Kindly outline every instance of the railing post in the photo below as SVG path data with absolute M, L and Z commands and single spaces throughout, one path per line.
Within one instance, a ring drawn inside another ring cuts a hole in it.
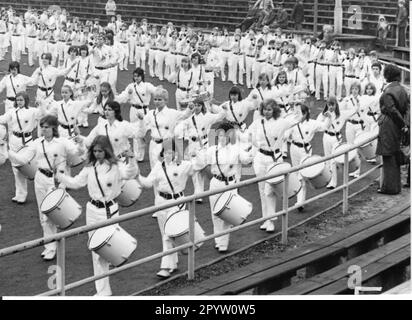
M 195 200 L 192 200 L 189 205 L 189 240 L 192 244 L 192 246 L 187 249 L 188 251 L 188 277 L 189 281 L 194 279 L 195 261 L 195 247 L 194 242 L 195 236 L 194 232 L 196 231 L 194 230 L 195 224 Z
M 289 177 L 289 173 L 286 173 L 284 177 L 283 190 L 282 195 L 283 193 L 283 198 L 282 200 L 284 213 L 282 215 L 282 244 L 287 244 L 288 230 L 288 191 Z
M 383 184 L 383 160 L 382 156 L 379 156 L 379 162 L 381 165 L 380 169 L 379 170 L 380 174 L 379 179 L 379 189 L 381 189 Z
M 57 241 L 57 288 L 61 290 L 60 293 L 61 296 L 65 296 L 65 238 L 63 238 Z
M 349 179 L 349 175 L 348 156 L 348 152 L 350 151 L 346 151 L 344 155 L 343 177 L 343 186 L 344 184 L 343 193 L 343 214 L 347 214 L 348 210 L 348 204 L 349 188 L 348 183 Z

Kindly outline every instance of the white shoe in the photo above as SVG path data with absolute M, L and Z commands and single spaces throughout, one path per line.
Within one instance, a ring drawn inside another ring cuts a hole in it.
M 170 277 L 170 273 L 169 271 L 165 269 L 161 269 L 156 275 L 161 278 L 168 278 Z
M 152 218 L 157 218 L 157 214 L 156 211 L 153 215 L 152 213 Z
M 45 255 L 48 251 L 48 249 L 46 249 L 41 253 L 41 257 L 44 257 Z
M 202 204 L 203 203 L 203 199 L 199 198 L 200 199 L 196 199 L 195 202 L 199 204 Z
M 357 172 L 352 172 L 354 173 L 349 173 L 349 176 L 352 177 L 356 178 L 360 176 L 361 175 Z
M 43 256 L 43 260 L 47 261 L 51 261 L 51 260 L 55 259 L 56 255 L 56 251 L 54 250 L 50 250 Z
M 260 226 L 260 230 L 266 230 L 267 228 L 267 224 L 268 220 L 267 220 Z
M 267 227 L 266 228 L 266 232 L 271 233 L 273 233 L 275 230 L 275 226 L 273 221 L 268 221 Z

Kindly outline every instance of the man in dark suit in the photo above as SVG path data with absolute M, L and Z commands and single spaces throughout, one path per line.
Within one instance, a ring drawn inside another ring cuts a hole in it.
M 401 162 L 401 153 L 400 148 L 402 131 L 406 131 L 409 124 L 407 120 L 410 109 L 409 95 L 400 83 L 401 71 L 396 65 L 387 65 L 384 70 L 384 76 L 388 84 L 381 96 L 380 101 L 380 105 L 381 115 L 378 120 L 379 128 L 378 142 L 377 147 L 376 154 L 382 156 L 383 162 L 383 180 L 382 185 L 378 192 L 388 194 L 397 194 L 401 192 L 401 174 L 400 170 Z
M 304 20 L 304 7 L 302 1 L 303 0 L 297 0 L 295 5 L 292 11 L 291 17 L 295 24 L 295 29 L 297 30 L 301 30 L 302 28 L 302 23 Z
M 405 2 L 404 0 L 400 0 L 399 3 L 399 7 L 397 15 L 398 38 L 398 46 L 401 47 L 405 47 L 406 45 L 406 29 L 408 21 L 408 12 L 406 8 L 405 7 Z

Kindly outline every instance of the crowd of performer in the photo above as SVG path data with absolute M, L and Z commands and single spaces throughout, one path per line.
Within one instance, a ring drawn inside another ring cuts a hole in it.
M 233 33 L 215 28 L 209 33 L 186 26 L 177 28 L 170 23 L 164 26 L 149 25 L 146 20 L 126 22 L 119 16 L 105 26 L 100 25 L 99 20 L 82 22 L 59 12 L 39 14 L 32 9 L 19 17 L 10 9 L 0 19 L 0 61 L 9 50 L 13 61 L 9 65 L 9 72 L 0 82 L 0 92 L 6 91 L 5 114 L 0 116 L 0 163 L 10 160 L 15 180 L 15 195 L 11 201 L 21 204 L 26 203 L 28 179 L 34 178 L 34 187 L 44 236 L 54 235 L 58 230 L 41 208 L 42 201 L 55 188 L 79 188 L 87 186 L 90 198 L 86 210 L 87 224 L 111 218 L 119 213 L 117 199 L 126 180 L 136 180 L 141 188 L 154 188 L 155 206 L 184 197 L 188 177 L 192 179 L 195 193 L 204 192 L 206 176 L 210 179 L 209 190 L 240 182 L 243 165 L 252 164 L 256 176 L 264 176 L 277 164 L 285 162 L 289 155 L 293 167 L 312 155 L 312 140 L 316 132 L 323 132 L 324 155 L 330 155 L 343 141 L 343 129 L 347 143 L 352 144 L 360 133 L 376 132 L 379 113 L 379 97 L 385 85 L 381 65 L 375 52 L 351 49 L 343 51 L 338 40 L 329 45 L 324 41 L 310 37 L 289 36 L 278 29 L 273 32 L 264 26 L 261 32 L 250 30 L 243 34 L 237 28 Z M 281 211 L 275 206 L 281 196 L 266 181 L 258 184 L 263 218 Z M 156 212 L 164 251 L 173 248 L 173 242 L 164 232 L 165 224 L 171 213 L 186 209 L 181 207 Z M 226 102 L 215 101 L 214 92 L 216 78 L 233 83 Z M 226 230 L 233 226 L 212 212 L 220 195 L 209 197 L 214 233 Z M 163 257 L 158 277 L 167 278 L 177 268 L 178 254 Z M 176 87 L 176 101 L 170 101 L 168 91 L 161 86 L 156 87 L 144 78 L 148 74 L 152 78 L 172 82 Z M 307 99 L 312 95 L 326 101 L 324 109 L 315 120 Z M 297 205 L 306 200 L 307 180 L 301 174 L 297 174 Z M 338 185 L 337 162 L 333 159 L 326 164 L 332 173 L 324 187 L 332 189 Z M 109 263 L 93 252 L 93 265 L 96 276 L 108 270 Z M 117 86 L 118 72 L 126 72 L 131 65 L 135 69 L 130 74 L 131 82 L 124 89 Z M 109 278 L 96 281 L 97 295 L 112 295 Z M 22 54 L 28 54 L 28 65 L 36 68 L 30 76 L 19 73 Z M 228 234 L 215 239 L 216 250 L 223 253 L 229 249 Z M 54 260 L 56 253 L 56 244 L 46 244 L 42 255 L 45 260 Z M 138 163 L 144 161 L 147 150 L 151 172 L 145 177 L 140 172 Z M 87 136 L 83 128 L 89 127 L 88 118 L 93 113 L 100 115 L 97 124 Z M 273 216 L 259 227 L 267 232 L 275 232 Z M 129 121 L 122 119 L 121 110 L 126 103 L 131 104 Z M 31 102 L 25 90 L 29 85 L 37 88 L 35 100 Z M 71 168 L 80 164 L 85 165 L 78 175 L 72 177 Z M 247 97 L 243 97 L 239 85 L 252 89 Z M 65 77 L 61 89 L 55 86 L 58 77 Z M 244 120 L 253 113 L 253 122 L 248 126 Z M 350 175 L 359 177 L 360 165 Z M 61 100 L 56 101 L 54 92 L 59 92 Z M 26 170 L 29 164 L 35 167 L 34 172 Z M 146 143 L 149 130 L 150 142 Z M 32 138 L 36 130 L 38 138 Z

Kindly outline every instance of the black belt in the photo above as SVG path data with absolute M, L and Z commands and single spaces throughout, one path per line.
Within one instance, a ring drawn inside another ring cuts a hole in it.
M 194 136 L 192 136 L 191 139 L 193 141 L 197 141 L 198 139 L 198 137 Z M 203 136 L 199 138 L 203 140 L 208 138 L 208 136 L 206 135 Z
M 365 122 L 362 120 L 359 121 L 355 120 L 348 120 L 350 123 L 355 124 L 362 124 Z
M 103 202 L 98 200 L 90 199 L 90 203 L 97 207 L 98 208 L 104 208 L 109 207 L 115 204 L 115 202 L 113 201 Z
M 231 52 L 231 50 L 229 49 L 222 49 L 222 51 L 227 52 Z
M 242 121 L 243 122 L 229 121 L 229 123 L 235 126 L 237 126 L 242 127 L 245 123 Z
M 7 97 L 7 99 L 14 102 L 16 99 L 15 97 Z
M 227 177 L 223 177 L 219 175 L 214 175 L 212 176 L 218 180 L 225 182 L 235 181 L 233 180 L 235 180 L 235 176 Z
M 317 65 L 326 66 L 328 66 L 329 68 L 330 64 L 328 64 L 317 62 Z
M 132 104 L 131 106 L 137 109 L 146 109 L 149 107 L 146 105 L 142 106 L 140 105 Z
M 65 79 L 71 82 L 78 83 L 80 82 L 80 79 L 75 79 L 68 77 L 65 78 Z
M 270 151 L 262 149 L 259 149 L 259 152 L 267 156 L 269 156 L 273 157 L 275 153 L 280 153 L 280 149 L 276 149 L 274 153 L 274 151 Z
M 171 194 L 167 193 L 159 192 L 159 195 L 165 199 L 169 200 L 174 199 L 175 199 L 179 198 L 183 196 L 183 192 L 180 192 L 176 194 Z
M 74 129 L 75 127 L 75 125 L 67 125 L 60 123 L 60 124 L 64 129 L 68 130 L 70 127 L 70 129 Z
M 36 38 L 36 36 L 29 36 L 31 35 L 27 36 L 31 38 Z
M 39 171 L 40 172 L 46 176 L 50 178 L 51 177 L 53 177 L 53 172 L 49 170 L 41 168 L 38 169 Z
M 29 137 L 33 134 L 30 132 L 17 132 L 13 131 L 13 134 L 18 137 L 20 138 L 24 136 L 25 137 Z
M 55 44 L 57 43 L 53 41 L 49 41 L 50 42 L 48 43 Z
M 293 144 L 300 148 L 306 148 L 310 146 L 310 143 L 301 143 L 294 141 L 292 141 Z
M 53 89 L 52 87 L 47 88 L 43 87 L 40 87 L 39 85 L 38 89 L 40 89 L 42 91 L 46 92 Z
M 345 75 L 345 77 L 350 78 L 354 78 L 358 79 L 360 78 L 354 75 Z
M 169 50 L 167 49 L 159 49 L 160 51 L 167 52 Z
M 256 56 L 252 55 L 248 55 L 248 54 L 245 56 L 254 58 Z
M 340 135 L 340 132 L 335 133 L 337 132 L 325 131 L 325 133 L 331 136 L 336 136 Z
M 371 111 L 367 112 L 368 117 L 369 116 L 373 116 L 379 114 L 376 112 L 369 112 Z
M 153 139 L 154 142 L 158 144 L 163 143 L 163 139 Z
M 242 52 L 238 52 L 238 53 L 233 52 L 234 55 L 239 55 L 244 54 Z
M 185 88 L 179 87 L 177 88 L 183 91 L 190 91 L 190 89 L 189 88 Z
M 127 44 L 128 44 L 128 41 L 120 41 L 120 43 Z
M 213 70 L 205 70 L 205 73 L 209 73 L 213 72 Z
M 105 70 L 108 68 L 106 67 L 95 67 L 95 69 L 100 70 Z

